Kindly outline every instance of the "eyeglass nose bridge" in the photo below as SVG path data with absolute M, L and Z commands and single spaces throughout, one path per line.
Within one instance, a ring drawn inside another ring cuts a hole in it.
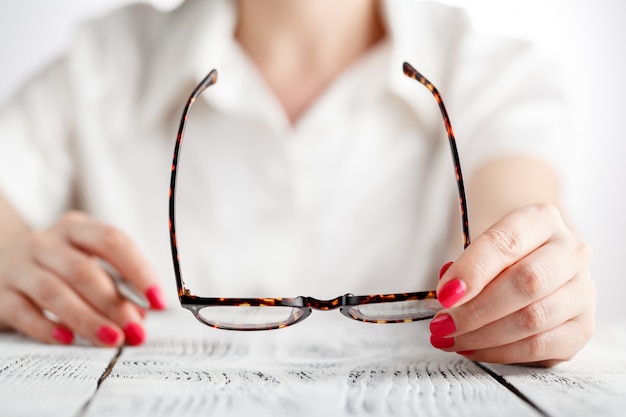
M 352 294 L 346 294 L 332 299 L 326 300 L 322 300 L 312 297 L 300 297 L 303 301 L 302 307 L 308 307 L 316 310 L 327 311 L 337 309 L 341 307 L 346 305 L 346 299 Z

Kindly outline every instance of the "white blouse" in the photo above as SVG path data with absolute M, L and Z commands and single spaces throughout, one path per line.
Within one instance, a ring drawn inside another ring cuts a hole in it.
M 463 11 L 429 2 L 394 0 L 383 2 L 389 36 L 339 77 L 294 125 L 234 37 L 236 11 L 229 0 L 189 0 L 172 12 L 160 12 L 145 5 L 131 6 L 84 26 L 67 52 L 36 77 L 0 110 L 0 191 L 34 228 L 46 227 L 68 208 L 78 208 L 118 227 L 133 237 L 158 269 L 172 299 L 176 296 L 169 245 L 167 201 L 172 153 L 180 115 L 187 96 L 202 77 L 212 68 L 219 70 L 218 83 L 205 91 L 192 110 L 178 168 L 177 221 L 181 267 L 187 286 L 199 296 L 272 297 L 305 295 L 328 299 L 344 293 L 365 294 L 427 290 L 435 287 L 438 268 L 451 257 L 449 240 L 458 253 L 462 248 L 453 166 L 439 108 L 428 90 L 402 74 L 402 63 L 407 60 L 439 88 L 450 113 L 466 179 L 484 162 L 504 155 L 525 153 L 558 165 L 558 149 L 567 138 L 562 128 L 567 124 L 562 99 L 548 62 L 539 58 L 528 44 L 474 33 Z

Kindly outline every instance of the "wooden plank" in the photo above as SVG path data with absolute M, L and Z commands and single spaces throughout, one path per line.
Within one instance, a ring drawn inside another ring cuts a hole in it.
M 502 365 L 487 365 L 493 370 L 519 389 L 550 416 L 585 417 L 591 416 L 622 417 L 626 414 L 626 324 L 621 323 L 601 327 L 592 341 L 570 362 L 561 364 L 551 369 L 543 369 Z
M 439 352 L 428 345 L 427 323 L 394 325 L 375 325 L 353 322 L 336 313 L 318 313 L 302 323 L 286 329 L 264 332 L 230 332 L 212 329 L 197 323 L 189 313 L 174 320 L 162 315 L 150 321 L 148 342 L 144 347 L 124 349 L 109 377 L 104 381 L 86 412 L 86 416 L 154 416 L 167 415 L 184 416 L 213 415 L 244 416 L 321 415 L 344 416 L 366 415 L 407 416 L 536 416 L 537 412 L 506 389 L 473 363 L 458 355 Z
M 96 392 L 97 382 L 117 352 L 117 349 L 106 349 L 83 346 L 65 346 L 41 344 L 23 336 L 13 333 L 0 333 L 0 416 L 44 416 L 49 417 L 64 416 L 75 416 Z
M 96 392 L 96 383 L 117 351 L 83 346 L 47 346 L 12 333 L 0 333 L 0 415 L 5 416 L 195 415 L 203 414 L 232 415 L 376 415 L 464 416 L 485 415 L 534 415 L 538 413 L 499 384 L 474 364 L 459 356 L 441 353 L 428 346 L 426 324 L 377 326 L 352 322 L 340 316 L 322 313 L 319 317 L 285 330 L 257 333 L 224 332 L 204 327 L 188 315 L 173 318 L 166 314 L 149 319 L 150 336 L 147 346 L 124 349 L 110 375 Z M 621 325 L 611 329 L 604 328 L 586 349 L 573 361 L 548 370 L 511 366 L 489 365 L 551 416 L 621 416 L 626 408 L 626 329 Z M 94 397 L 84 414 L 80 408 Z

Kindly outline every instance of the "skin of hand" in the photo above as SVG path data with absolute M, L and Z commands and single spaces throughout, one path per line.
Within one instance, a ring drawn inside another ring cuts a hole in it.
M 442 267 L 437 292 L 443 308 L 431 322 L 431 345 L 446 351 L 459 353 L 473 360 L 496 363 L 515 363 L 549 367 L 571 359 L 592 337 L 595 327 L 596 289 L 590 274 L 591 247 L 566 225 L 558 208 L 550 203 L 524 205 L 509 212 L 480 234 L 458 258 Z M 516 188 L 516 179 L 506 175 L 496 177 L 493 167 L 487 170 L 489 181 L 479 181 L 482 187 L 498 194 L 498 189 L 511 186 L 519 192 L 513 205 L 542 191 L 525 185 L 526 181 L 519 180 L 520 188 Z M 552 174 L 540 165 L 523 161 L 509 161 L 501 166 L 518 167 L 522 171 L 533 171 L 546 179 L 545 185 L 551 183 Z M 552 191 L 545 192 L 546 199 Z
M 76 334 L 97 346 L 139 345 L 145 340 L 145 333 L 142 323 L 145 312 L 119 295 L 112 281 L 102 268 L 98 260 L 103 259 L 112 265 L 129 284 L 144 294 L 150 302 L 152 309 L 164 309 L 165 303 L 155 273 L 130 238 L 120 231 L 96 220 L 81 212 L 67 212 L 54 225 L 43 231 L 24 231 L 13 236 L 10 243 L 4 242 L 3 249 L 0 253 L 0 328 L 14 329 L 42 342 L 71 344 Z

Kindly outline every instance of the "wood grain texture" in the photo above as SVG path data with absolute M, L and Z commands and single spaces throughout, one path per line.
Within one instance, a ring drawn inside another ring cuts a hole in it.
M 540 369 L 517 366 L 497 365 L 488 366 L 520 390 L 550 416 L 585 417 L 591 416 L 618 417 L 626 416 L 626 323 L 617 323 L 612 325 L 601 327 L 590 343 L 570 362 L 561 364 L 551 369 Z
M 148 342 L 142 347 L 124 347 L 118 357 L 116 350 L 77 346 L 48 346 L 15 334 L 0 332 L 0 416 L 90 417 L 109 416 L 320 416 L 575 416 L 623 416 L 626 409 L 626 329 L 624 325 L 603 329 L 587 348 L 573 361 L 548 369 L 500 365 L 478 365 L 458 355 L 440 352 L 429 346 L 427 323 L 395 325 L 370 325 L 350 321 L 337 314 L 321 313 L 291 328 L 265 332 L 230 332 L 211 329 L 196 322 L 191 315 L 170 313 L 152 315 L 148 320 Z M 480 367 L 485 366 L 539 407 L 538 411 Z M 110 371 L 98 387 L 98 382 L 110 365 Z
M 6 417 L 29 416 L 40 416 L 51 417 L 76 415 L 92 397 L 96 391 L 98 381 L 116 353 L 115 349 L 94 348 L 87 346 L 72 346 L 44 345 L 20 335 L 11 333 L 0 333 L 0 416 Z
M 125 348 L 109 377 L 103 383 L 85 415 L 90 417 L 116 415 L 149 416 L 196 416 L 200 415 L 257 416 L 320 416 L 501 416 L 512 412 L 520 416 L 536 416 L 536 412 L 473 363 L 458 355 L 442 353 L 429 346 L 427 324 L 385 325 L 370 325 L 347 320 L 339 315 L 322 315 L 319 320 L 310 319 L 289 329 L 251 333 L 226 332 L 202 326 L 190 316 L 182 316 L 182 322 L 168 325 L 162 320 L 145 347 Z

